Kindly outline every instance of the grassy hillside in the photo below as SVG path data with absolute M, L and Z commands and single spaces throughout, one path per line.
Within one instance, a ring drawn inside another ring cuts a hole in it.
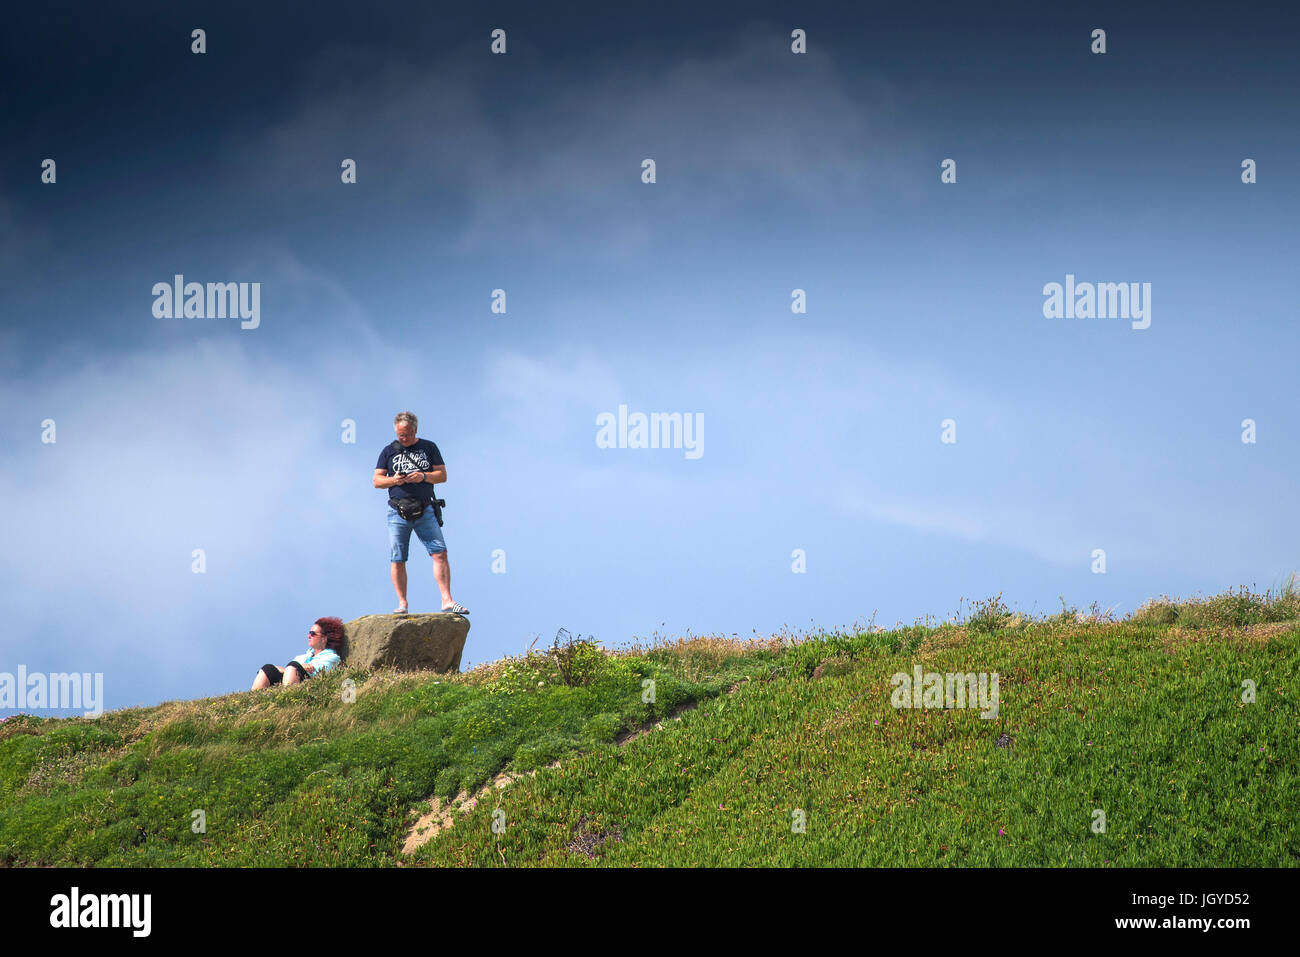
M 755 643 L 703 637 L 606 656 L 580 643 L 571 659 L 535 654 L 445 678 L 342 670 L 294 687 L 107 713 L 97 719 L 15 718 L 0 724 L 0 863 L 15 865 L 923 865 L 1246 866 L 1295 864 L 1300 858 L 1300 824 L 1293 811 L 1300 788 L 1300 597 L 1290 587 L 1279 596 L 1232 592 L 1202 601 L 1153 601 L 1125 621 L 1067 611 L 1048 619 L 1026 619 L 992 599 L 961 623 Z M 983 719 L 977 708 L 894 708 L 894 673 L 999 673 L 998 718 Z M 474 792 L 500 772 L 538 771 L 486 795 L 410 856 L 401 847 L 430 798 Z M 206 816 L 206 833 L 194 833 L 195 810 Z M 629 730 L 663 724 L 620 744 Z M 1256 700 L 1242 700 L 1246 681 L 1254 682 Z

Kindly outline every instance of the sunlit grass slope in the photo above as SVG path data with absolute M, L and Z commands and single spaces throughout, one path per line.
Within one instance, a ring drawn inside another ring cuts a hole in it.
M 97 719 L 14 718 L 0 725 L 0 862 L 11 865 L 384 865 L 573 866 L 780 865 L 1277 866 L 1300 861 L 1300 741 L 1300 597 L 1289 587 L 1280 595 L 1233 592 L 1200 601 L 1153 601 L 1125 620 L 1065 611 L 1051 618 L 1027 619 L 991 599 L 957 624 L 752 642 L 698 638 L 607 655 L 580 641 L 567 656 L 532 654 L 452 677 L 340 671 L 295 687 L 108 713 Z M 999 675 L 997 717 L 983 718 L 978 707 L 897 707 L 894 676 L 918 667 L 924 672 Z M 400 848 L 429 798 L 474 792 L 500 772 L 537 771 L 483 797 L 409 857 Z

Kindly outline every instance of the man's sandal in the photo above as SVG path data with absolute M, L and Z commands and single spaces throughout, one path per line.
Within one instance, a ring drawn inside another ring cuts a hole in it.
M 441 609 L 441 613 L 451 613 L 465 615 L 469 614 L 469 609 L 457 602 L 454 602 L 451 606 Z

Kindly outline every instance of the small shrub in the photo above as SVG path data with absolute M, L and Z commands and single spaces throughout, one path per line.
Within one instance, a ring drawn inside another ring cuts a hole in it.
M 554 664 L 548 655 L 535 651 L 530 651 L 522 657 L 511 659 L 489 686 L 490 693 L 504 695 L 515 695 L 535 691 L 555 681 L 557 677 Z
M 1014 615 L 1001 600 L 1001 592 L 999 594 L 982 602 L 976 602 L 971 615 L 966 623 L 971 630 L 991 633 L 1003 628 L 1020 624 L 1025 620 L 1022 616 Z
M 1175 623 L 1179 615 L 1179 609 L 1174 603 L 1163 600 L 1150 599 L 1146 602 L 1133 613 L 1132 620 L 1137 623 L 1167 625 Z
M 1073 624 L 1077 622 L 1080 614 L 1077 607 L 1067 605 L 1063 596 L 1058 596 L 1062 606 L 1062 610 L 1058 613 L 1047 618 L 1046 621 L 1050 624 Z
M 596 715 L 589 719 L 584 728 L 584 734 L 594 742 L 607 743 L 615 741 L 618 735 L 624 728 L 624 721 L 619 715 L 611 713 L 604 713 Z
M 565 685 L 572 687 L 583 687 L 588 685 L 600 675 L 605 661 L 605 653 L 600 649 L 598 640 L 579 637 L 576 641 L 566 629 L 561 628 L 557 633 L 549 654 L 554 663 L 559 676 Z
M 580 746 L 580 742 L 569 736 L 551 732 L 538 740 L 521 746 L 517 749 L 513 766 L 520 771 L 535 770 L 547 765 Z

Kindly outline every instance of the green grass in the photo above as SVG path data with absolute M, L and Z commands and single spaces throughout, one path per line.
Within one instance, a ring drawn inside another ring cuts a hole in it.
M 590 685 L 566 687 L 550 659 L 536 654 L 449 678 L 341 671 L 295 687 L 108 713 L 97 719 L 12 719 L 0 725 L 0 863 L 11 865 L 425 865 L 1286 866 L 1300 860 L 1300 824 L 1293 811 L 1300 788 L 1300 595 L 1291 587 L 1261 596 L 1239 591 L 1201 600 L 1150 602 L 1127 620 L 1069 610 L 1038 620 L 1012 614 L 997 598 L 978 605 L 963 623 L 750 643 L 708 638 L 638 649 L 590 662 Z M 927 671 L 999 673 L 999 716 L 985 721 L 975 709 L 894 709 L 890 677 L 917 664 Z M 407 859 L 399 850 L 428 797 L 474 791 L 499 772 L 538 770 L 483 800 Z M 620 747 L 615 737 L 693 703 L 700 705 Z M 190 829 L 194 809 L 206 811 L 206 834 Z M 344 701 L 344 680 L 356 682 L 355 701 Z M 1243 702 L 1243 682 L 1250 679 L 1258 698 Z M 1105 833 L 1092 831 L 1097 810 L 1105 812 Z M 655 701 L 643 702 L 646 679 L 654 680 Z

